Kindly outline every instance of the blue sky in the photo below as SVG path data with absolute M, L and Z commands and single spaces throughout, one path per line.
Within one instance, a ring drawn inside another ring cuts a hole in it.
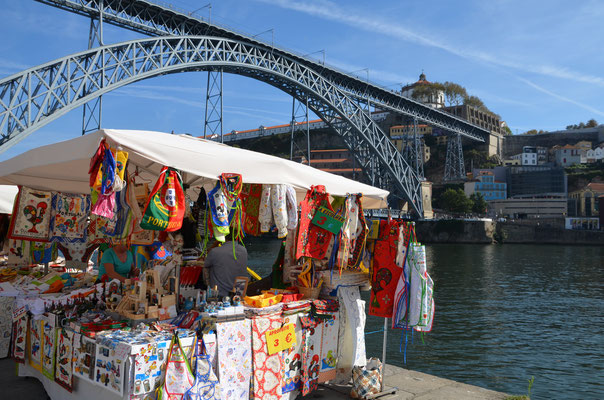
M 553 0 L 547 1 L 484 0 L 466 1 L 380 1 L 223 0 L 212 3 L 212 20 L 251 34 L 273 29 L 276 44 L 303 54 L 324 51 L 327 63 L 346 71 L 354 71 L 365 80 L 368 68 L 370 81 L 395 89 L 402 83 L 414 82 L 423 69 L 431 81 L 452 81 L 465 86 L 470 94 L 480 97 L 489 108 L 501 115 L 515 133 L 533 129 L 553 130 L 593 118 L 604 123 L 604 53 L 601 48 L 604 35 L 604 2 L 584 0 L 575 2 Z M 142 81 L 111 92 L 103 97 L 103 128 L 143 129 L 203 135 L 206 72 L 176 74 Z M 89 19 L 29 0 L 0 0 L 0 80 L 29 67 L 87 49 Z M 234 75 L 224 75 L 224 131 L 241 130 L 289 122 L 291 116 L 291 98 L 266 84 Z M 4 160 L 34 147 L 75 137 L 81 133 L 82 110 L 75 110 L 37 131 L 0 156 Z M 105 25 L 105 44 L 143 37 L 130 31 Z M 171 5 L 191 12 L 205 5 L 208 1 L 172 0 Z M 197 13 L 207 18 L 208 11 L 206 7 Z M 271 33 L 265 33 L 259 37 L 271 41 Z M 311 55 L 322 60 L 323 52 Z

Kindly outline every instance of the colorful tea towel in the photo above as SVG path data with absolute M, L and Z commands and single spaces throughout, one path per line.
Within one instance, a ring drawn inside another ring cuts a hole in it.
M 310 317 L 301 317 L 300 321 L 303 328 L 302 347 L 303 354 L 302 367 L 302 395 L 305 396 L 318 388 L 318 380 L 321 362 L 321 349 L 322 331 L 323 325 Z
M 302 350 L 302 339 L 303 331 L 300 317 L 308 317 L 308 313 L 303 311 L 290 314 L 283 314 L 283 325 L 290 324 L 294 324 L 296 337 L 296 345 L 283 351 L 282 354 L 283 365 L 281 386 L 282 390 L 281 400 L 292 400 L 296 399 L 299 393 L 301 384 L 301 375 L 302 359 L 303 355 Z
M 73 342 L 74 332 L 63 328 L 57 328 L 57 342 L 55 374 L 55 381 L 60 385 L 70 392 L 72 391 L 73 387 Z
M 8 321 L 13 321 L 12 348 L 12 357 L 16 362 L 23 363 L 25 362 L 26 354 L 26 347 L 29 330 L 28 331 L 29 321 L 29 315 L 24 308 L 22 312 Z
M 219 382 L 213 371 L 210 357 L 207 353 L 204 342 L 200 340 L 195 347 L 195 354 L 192 360 L 193 369 L 195 372 L 195 382 L 191 388 L 187 391 L 183 397 L 183 400 L 219 400 L 220 392 L 220 387 Z
M 334 312 L 329 312 L 326 314 L 331 314 L 331 317 L 323 320 L 322 323 L 323 327 L 322 331 L 321 350 L 321 364 L 319 372 L 318 382 L 320 383 L 332 380 L 336 377 L 336 372 L 338 348 L 339 315 L 339 310 Z
M 262 400 L 279 400 L 281 396 L 282 361 L 280 352 L 270 355 L 267 344 L 266 333 L 272 330 L 281 328 L 283 324 L 283 320 L 279 313 L 270 315 L 252 317 L 253 378 L 253 390 L 251 399 Z
M 48 241 L 50 233 L 50 226 L 52 202 L 52 192 L 42 191 L 30 189 L 26 187 L 20 187 L 19 192 L 16 198 L 13 210 L 11 224 L 9 230 L 9 237 L 15 239 L 19 239 L 41 241 Z
M 29 248 L 30 264 L 40 264 L 49 263 L 53 261 L 57 258 L 57 244 L 48 242 L 29 242 Z
M 34 368 L 41 372 L 42 372 L 42 345 L 43 339 L 42 326 L 42 322 L 39 318 L 37 320 L 32 317 L 29 321 L 29 353 L 27 358 L 29 359 L 29 364 Z
M 51 380 L 54 380 L 55 365 L 56 357 L 56 315 L 48 313 L 42 316 L 41 320 L 42 324 L 42 366 L 42 373 Z
M 340 306 L 340 320 L 338 338 L 338 351 L 337 372 L 336 383 L 347 384 L 350 380 L 353 366 L 364 366 L 366 362 L 365 339 L 364 331 L 366 318 L 365 313 L 365 301 L 361 300 L 359 286 L 351 286 L 338 288 L 338 298 Z
M 30 242 L 28 241 L 17 239 L 9 239 L 7 243 L 7 252 L 8 254 L 7 265 L 11 266 L 24 265 L 29 265 L 31 260 L 30 259 L 29 247 Z
M 218 374 L 221 386 L 221 399 L 227 399 L 248 400 L 250 397 L 250 382 L 252 374 L 251 331 L 251 321 L 247 319 L 237 321 L 221 322 L 216 324 L 218 345 L 217 351 L 218 359 Z
M 52 199 L 52 209 L 50 225 L 51 236 L 51 240 L 65 243 L 74 242 L 78 242 L 85 243 L 88 223 L 88 217 L 90 213 L 90 196 L 86 195 L 57 193 L 54 193 Z

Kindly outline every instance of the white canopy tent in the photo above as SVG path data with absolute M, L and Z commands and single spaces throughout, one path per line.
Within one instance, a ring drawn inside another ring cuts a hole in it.
M 312 185 L 324 185 L 327 192 L 334 196 L 344 196 L 348 193 L 363 193 L 363 208 L 386 208 L 388 191 L 325 172 L 314 168 L 277 157 L 225 145 L 186 135 L 176 135 L 152 131 L 104 129 L 81 137 L 37 148 L 0 163 L 0 184 L 21 185 L 36 189 L 85 194 L 90 192 L 88 171 L 90 159 L 104 137 L 112 147 L 120 147 L 129 153 L 129 173 L 138 168 L 139 179 L 153 184 L 163 166 L 170 166 L 181 171 L 184 183 L 191 187 L 212 186 L 222 173 L 241 173 L 244 183 L 275 184 L 287 184 L 295 188 L 300 201 Z
M 11 214 L 13 209 L 14 200 L 18 191 L 18 187 L 13 185 L 0 185 L 0 214 Z

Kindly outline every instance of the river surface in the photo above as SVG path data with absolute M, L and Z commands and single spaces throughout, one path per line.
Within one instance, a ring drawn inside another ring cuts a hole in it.
M 435 283 L 436 312 L 433 330 L 422 339 L 417 333 L 409 340 L 406 365 L 400 350 L 402 331 L 389 329 L 387 363 L 511 394 L 527 394 L 528 379 L 534 377 L 531 399 L 604 399 L 604 247 L 545 245 L 441 245 L 427 245 L 428 270 Z M 250 266 L 264 276 L 269 272 L 279 248 L 278 240 L 255 240 L 248 245 Z M 382 333 L 366 335 L 368 356 L 382 357 Z M 366 332 L 381 330 L 384 319 L 368 316 Z M 364 291 L 363 298 L 368 299 L 369 293 Z

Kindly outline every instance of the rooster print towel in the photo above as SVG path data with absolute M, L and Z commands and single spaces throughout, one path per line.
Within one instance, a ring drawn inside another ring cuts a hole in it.
M 20 239 L 34 241 L 49 241 L 52 197 L 52 192 L 34 190 L 24 187 L 20 187 L 13 211 L 13 216 L 9 232 L 9 236 L 14 239 Z

